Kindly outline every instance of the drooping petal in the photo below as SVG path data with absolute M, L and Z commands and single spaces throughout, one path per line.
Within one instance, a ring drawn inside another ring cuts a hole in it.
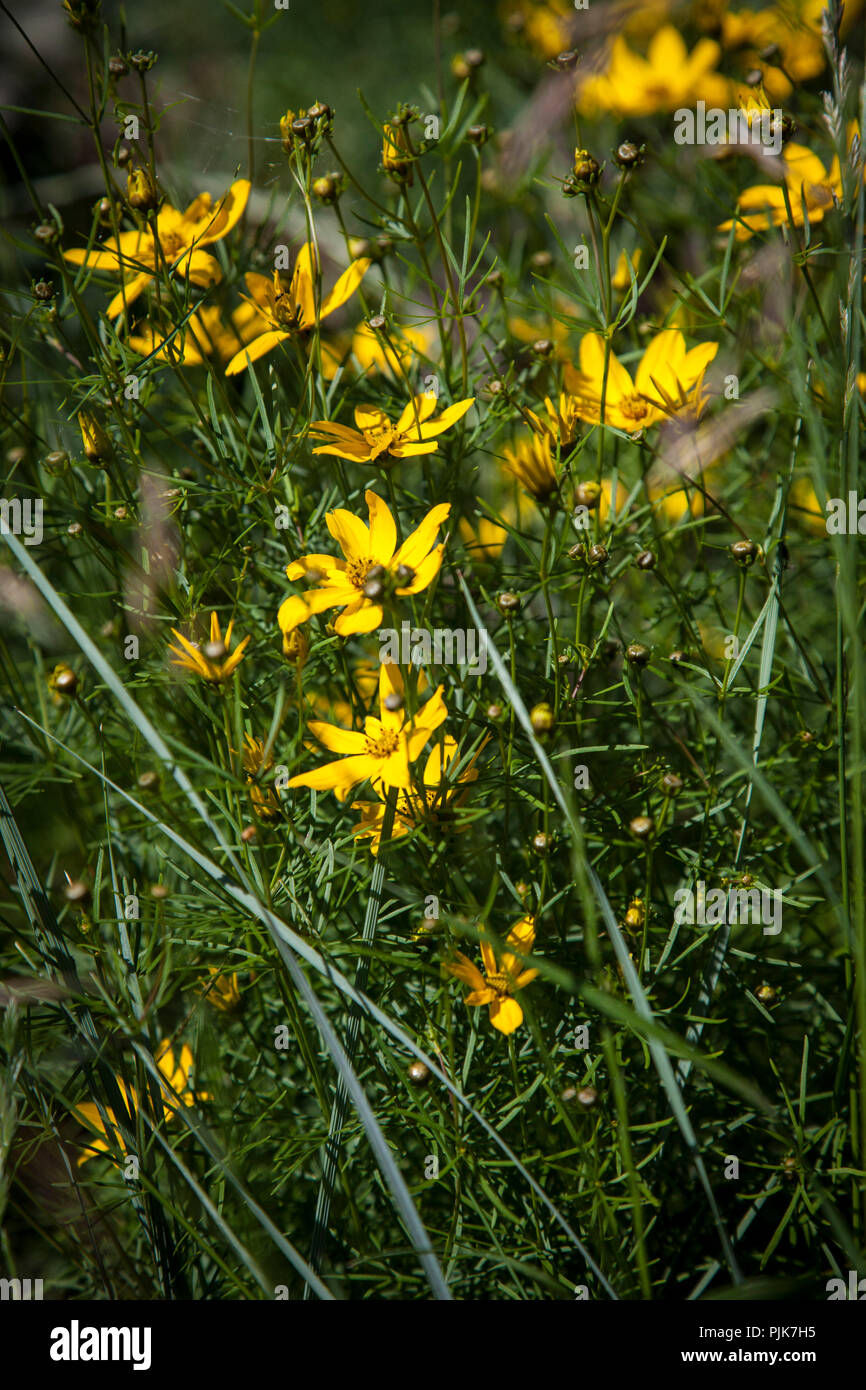
M 483 991 L 486 987 L 484 979 L 477 967 L 465 954 L 457 951 L 455 961 L 446 963 L 446 968 L 450 974 L 467 984 L 474 990 Z
M 354 293 L 372 262 L 369 258 L 359 258 L 350 265 L 338 279 L 330 292 L 323 300 L 320 311 L 320 318 L 324 318 L 333 312 L 348 300 Z
M 279 330 L 271 330 L 259 336 L 238 352 L 229 362 L 225 370 L 225 375 L 235 375 L 242 371 L 252 362 L 257 360 L 271 351 L 279 344 L 290 338 L 292 334 Z
M 490 1021 L 497 1030 L 507 1035 L 515 1031 L 523 1021 L 523 1011 L 519 1003 L 511 997 L 498 999 L 490 1005 L 489 1015 Z
M 345 636 L 368 633 L 381 627 L 383 620 L 383 609 L 381 605 L 369 601 L 362 597 L 347 607 L 334 621 L 334 628 L 338 635 Z
M 148 286 L 153 278 L 152 273 L 144 272 L 133 277 L 126 282 L 123 287 L 111 300 L 106 310 L 107 318 L 114 318 L 124 312 L 124 308 L 134 302 Z

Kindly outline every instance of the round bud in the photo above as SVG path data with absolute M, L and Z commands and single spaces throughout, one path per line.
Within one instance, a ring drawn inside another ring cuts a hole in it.
M 69 697 L 75 696 L 78 685 L 78 680 L 74 671 L 68 667 L 62 667 L 52 677 L 52 688 L 59 694 Z
M 315 102 L 307 111 L 306 115 L 314 121 L 326 121 L 332 118 L 332 112 L 330 107 L 326 103 Z
M 520 608 L 520 600 L 518 596 L 512 592 L 506 591 L 498 595 L 496 602 L 500 612 L 509 616 L 517 612 Z
M 751 70 L 746 74 L 745 79 L 746 85 L 752 87 L 757 87 L 761 85 L 763 81 L 763 74 L 760 69 L 756 68 Z
M 428 1082 L 431 1076 L 431 1072 L 424 1062 L 416 1058 L 407 1069 L 407 1076 L 410 1083 L 415 1086 L 423 1086 Z
M 502 707 L 496 703 L 492 703 L 487 707 L 486 714 L 487 718 L 492 721 L 498 720 L 502 715 Z
M 648 839 L 653 833 L 655 829 L 655 823 L 653 817 L 641 815 L 633 818 L 628 825 L 629 832 L 635 839 L 642 840 Z
M 80 522 L 75 521 L 75 522 L 70 523 L 67 529 L 67 533 L 69 536 L 76 537 L 80 535 L 83 529 Z
M 366 578 L 369 580 L 384 580 L 386 573 L 385 567 L 381 563 L 376 563 L 367 571 Z
M 240 837 L 241 841 L 246 844 L 251 842 L 257 838 L 257 827 L 253 825 L 246 825 L 242 831 Z
M 777 43 L 771 42 L 759 51 L 759 58 L 764 62 L 777 64 L 781 56 L 780 50 Z
M 562 1091 L 560 1097 L 563 1102 L 569 1103 L 577 1098 L 577 1090 L 574 1086 L 569 1086 Z
M 668 772 L 661 778 L 661 785 L 662 789 L 667 796 L 673 797 L 678 795 L 683 787 L 683 780 L 676 773 Z
M 154 791 L 158 788 L 160 781 L 159 773 L 154 770 L 147 770 L 138 777 L 138 787 L 144 791 Z
M 639 146 L 632 141 L 628 140 L 619 144 L 614 154 L 614 161 L 622 170 L 637 167 L 643 163 L 645 151 L 645 146 Z
M 602 493 L 601 487 L 597 482 L 587 481 L 578 483 L 575 489 L 574 496 L 575 504 L 593 510 L 598 507 Z
M 532 350 L 534 354 L 540 357 L 548 357 L 553 351 L 554 345 L 551 339 L 543 338 L 535 341 L 532 345 Z
M 553 258 L 550 252 L 543 250 L 535 253 L 530 257 L 530 263 L 534 270 L 542 271 L 550 269 L 553 263 Z
M 586 558 L 588 563 L 593 566 L 602 566 L 607 563 L 609 556 L 607 548 L 603 544 L 597 543 L 590 546 L 586 553 Z
M 58 229 L 54 224 L 48 223 L 41 223 L 35 230 L 34 234 L 35 238 L 43 244 L 48 245 L 56 241 L 58 234 Z
M 673 664 L 678 665 L 682 663 L 686 658 L 686 654 L 684 651 L 677 649 L 670 654 L 669 659 Z
M 362 591 L 365 597 L 374 602 L 378 602 L 384 598 L 384 586 L 381 580 L 377 578 L 368 578 L 363 587 Z
M 348 248 L 349 254 L 353 260 L 365 258 L 373 258 L 375 253 L 375 249 L 372 243 L 366 238 L 354 237 L 350 237 L 348 241 Z
M 642 667 L 646 666 L 650 658 L 650 650 L 644 645 L 638 643 L 634 643 L 629 645 L 626 651 L 627 660 L 632 664 Z
M 393 253 L 394 249 L 394 241 L 390 236 L 384 235 L 378 237 L 376 241 L 379 256 L 384 257 Z
M 376 314 L 367 321 L 369 328 L 375 332 L 378 332 L 382 330 L 386 327 L 386 320 L 382 314 Z
M 63 890 L 66 900 L 72 904 L 80 904 L 86 902 L 91 896 L 90 889 L 87 884 L 80 880 L 73 880 L 66 883 Z
M 409 566 L 402 564 L 395 570 L 395 577 L 398 587 L 404 588 L 410 585 L 415 578 L 415 571 Z
M 292 120 L 291 127 L 292 132 L 295 136 L 308 139 L 313 129 L 313 121 L 307 116 L 303 116 Z
M 157 883 L 150 886 L 150 890 L 151 897 L 159 901 L 167 899 L 169 895 L 169 889 L 165 884 Z
M 339 179 L 332 175 L 318 177 L 313 183 L 312 188 L 313 194 L 326 204 L 330 204 L 336 201 L 339 195 Z
M 656 556 L 651 550 L 644 550 L 637 555 L 635 565 L 642 570 L 651 570 L 655 567 L 656 561 Z
M 601 167 L 596 159 L 587 151 L 579 148 L 575 153 L 573 171 L 573 176 L 579 191 L 588 191 L 594 188 L 598 184 L 601 173 Z
M 530 886 L 523 880 L 519 880 L 515 885 L 515 889 L 521 901 L 525 901 L 530 895 Z
M 35 297 L 43 302 L 52 299 L 55 294 L 55 289 L 53 285 L 50 281 L 40 280 L 33 285 L 33 292 Z
M 121 78 L 127 75 L 129 71 L 129 67 L 122 57 L 118 56 L 114 56 L 109 61 L 109 72 L 112 77 L 116 79 Z
M 121 167 L 125 166 L 130 160 L 132 156 L 132 150 L 127 146 L 123 145 L 118 149 L 116 157 L 116 163 Z
M 763 1003 L 771 1003 L 777 998 L 777 991 L 770 985 L 766 983 L 762 983 L 755 991 L 756 998 Z
M 530 712 L 530 720 L 533 731 L 537 734 L 549 734 L 555 727 L 555 714 L 549 703 L 543 702 L 534 706 Z
M 470 126 L 466 133 L 467 140 L 475 146 L 480 148 L 487 143 L 491 136 L 492 132 L 490 127 L 482 124 Z
M 598 1092 L 593 1086 L 585 1086 L 578 1089 L 576 1096 L 578 1103 L 585 1109 L 591 1109 L 596 1105 L 598 1098 Z
M 731 555 L 738 564 L 745 568 L 750 566 L 754 563 L 758 549 L 754 542 L 750 540 L 740 540 L 733 543 L 730 548 Z
M 44 466 L 50 474 L 55 475 L 64 471 L 69 466 L 69 456 L 67 452 L 63 450 L 55 450 L 46 455 L 43 461 Z
M 391 713 L 399 712 L 404 706 L 404 698 L 397 692 L 395 691 L 388 694 L 383 701 L 384 708 Z
M 223 641 L 207 641 L 202 648 L 202 654 L 207 661 L 214 662 L 221 662 L 225 660 L 228 655 L 228 650 Z
M 556 67 L 561 71 L 570 71 L 574 69 L 580 60 L 580 56 L 577 50 L 567 50 L 557 54 L 553 61 Z
M 544 832 L 540 832 L 532 838 L 532 846 L 534 851 L 540 855 L 546 855 L 550 851 L 552 844 L 552 837 Z
M 486 283 L 490 285 L 492 289 L 500 289 L 504 283 L 504 276 L 501 270 L 494 269 L 487 274 L 486 279 Z

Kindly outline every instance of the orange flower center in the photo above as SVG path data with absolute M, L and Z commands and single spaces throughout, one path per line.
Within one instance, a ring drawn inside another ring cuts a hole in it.
M 275 318 L 279 327 L 285 330 L 296 330 L 300 328 L 300 310 L 293 304 L 290 293 L 285 292 L 276 296 L 275 301 Z
M 368 756 L 383 759 L 388 757 L 396 751 L 399 740 L 397 732 L 392 730 L 383 730 L 375 740 L 368 736 L 366 740 L 366 749 Z
M 635 394 L 620 401 L 618 407 L 620 412 L 626 419 L 636 422 L 644 420 L 649 413 L 649 405 L 639 396 Z
M 511 981 L 506 973 L 500 972 L 486 977 L 486 982 L 489 987 L 495 990 L 500 997 L 503 997 L 509 993 Z
M 805 187 L 806 202 L 809 207 L 820 207 L 825 208 L 830 206 L 833 201 L 833 195 L 832 191 L 828 186 L 821 184 L 810 184 Z
M 183 250 L 185 244 L 183 238 L 175 232 L 167 232 L 160 235 L 160 241 L 164 255 L 168 259 L 173 259 Z
M 347 562 L 345 576 L 349 583 L 359 590 L 363 590 L 369 571 L 376 562 L 371 558 L 356 558 Z

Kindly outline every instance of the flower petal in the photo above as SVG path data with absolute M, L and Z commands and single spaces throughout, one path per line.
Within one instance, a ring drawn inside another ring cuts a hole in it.
M 256 338 L 232 357 L 225 369 L 226 376 L 240 373 L 252 362 L 257 360 L 271 351 L 279 344 L 290 338 L 292 334 L 279 330 L 271 330 Z
M 523 1021 L 523 1011 L 519 1003 L 511 997 L 498 999 L 490 1005 L 489 1017 L 492 1024 L 499 1031 L 507 1035 L 512 1033 Z

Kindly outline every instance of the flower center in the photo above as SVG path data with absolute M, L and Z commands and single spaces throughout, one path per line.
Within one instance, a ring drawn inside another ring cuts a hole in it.
M 619 402 L 619 411 L 629 420 L 637 422 L 645 419 L 649 412 L 649 405 L 637 394 L 625 398 Z
M 391 423 L 383 425 L 370 427 L 363 430 L 363 434 L 366 442 L 370 447 L 371 457 L 375 458 L 382 453 L 387 451 L 397 436 L 397 432 Z
M 173 258 L 179 254 L 184 248 L 184 241 L 176 232 L 166 232 L 160 238 L 161 244 L 164 254 L 167 259 Z
M 373 739 L 368 736 L 366 740 L 366 749 L 368 756 L 384 759 L 388 757 L 396 751 L 399 740 L 397 732 L 392 730 L 383 730 L 377 738 Z
M 833 195 L 831 189 L 822 184 L 811 184 L 806 186 L 805 191 L 806 199 L 808 207 L 820 207 L 825 208 L 831 205 L 833 201 Z
M 346 563 L 345 578 L 357 589 L 363 590 L 369 572 L 375 562 L 372 558 L 355 558 Z
M 275 317 L 278 324 L 283 330 L 295 330 L 300 328 L 300 310 L 293 304 L 290 293 L 285 292 L 276 296 L 275 303 Z
M 508 994 L 510 982 L 508 977 L 504 972 L 500 972 L 486 976 L 486 981 L 488 986 L 496 991 L 500 997 Z

